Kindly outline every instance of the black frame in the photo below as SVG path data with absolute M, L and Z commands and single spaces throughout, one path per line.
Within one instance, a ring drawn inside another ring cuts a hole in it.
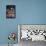
M 6 18 L 16 18 L 16 5 L 6 5 Z

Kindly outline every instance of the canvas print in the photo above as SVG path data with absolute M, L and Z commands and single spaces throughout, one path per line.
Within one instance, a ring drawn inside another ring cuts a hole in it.
M 24 24 L 26 25 L 19 25 L 20 29 L 19 31 L 20 31 L 20 36 L 20 40 L 24 40 L 25 38 L 25 40 L 38 41 L 46 41 L 46 25 L 28 25 Z M 18 32 L 18 33 L 19 33 L 19 32 Z
M 6 5 L 6 18 L 16 18 L 16 5 Z

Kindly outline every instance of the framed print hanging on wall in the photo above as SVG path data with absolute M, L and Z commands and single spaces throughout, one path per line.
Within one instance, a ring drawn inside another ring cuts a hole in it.
M 6 18 L 16 18 L 16 5 L 6 5 Z

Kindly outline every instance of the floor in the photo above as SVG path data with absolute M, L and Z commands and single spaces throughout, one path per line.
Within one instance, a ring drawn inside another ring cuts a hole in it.
M 8 46 L 8 44 L 0 44 L 0 46 Z M 12 46 L 18 46 L 18 44 L 14 44 L 16 45 L 9 45 Z
M 46 46 L 46 42 L 44 41 L 36 41 L 32 42 L 31 40 L 25 41 L 26 40 L 21 40 L 19 44 L 15 44 L 14 46 Z M 0 44 L 0 46 L 8 46 L 8 44 Z M 10 46 L 11 46 L 11 45 L 10 44 Z
M 32 42 L 31 40 L 25 41 L 26 40 L 21 40 L 20 45 L 21 46 L 46 46 L 46 42 L 44 41 L 36 41 Z

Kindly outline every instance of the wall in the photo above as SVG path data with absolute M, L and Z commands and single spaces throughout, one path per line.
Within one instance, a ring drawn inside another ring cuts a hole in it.
M 17 13 L 17 17 L 19 21 L 17 22 L 20 24 L 46 24 L 46 0 L 16 0 L 16 7 Z
M 15 1 L 16 2 L 15 0 L 0 0 L 0 44 L 7 44 L 8 42 L 8 34 L 11 32 L 16 32 L 16 36 L 18 31 L 17 30 L 17 19 L 6 19 L 6 5 L 11 4 L 16 5 Z M 17 43 L 17 38 L 15 42 Z M 11 3 L 10 4 L 10 2 L 11 2 Z
M 12 0 L 12 2 L 11 2 L 11 0 L 9 1 L 9 0 L 0 0 L 0 45 L 1 43 L 8 43 L 7 35 L 8 36 L 9 32 L 13 31 L 12 32 L 16 32 L 17 34 L 18 30 L 17 30 L 17 24 L 46 24 L 46 0 Z M 16 5 L 16 19 L 6 19 L 6 6 L 7 4 L 11 4 L 12 3 L 12 4 L 15 4 Z M 10 3 L 11 2 L 11 3 Z M 17 42 L 17 41 L 16 41 Z

